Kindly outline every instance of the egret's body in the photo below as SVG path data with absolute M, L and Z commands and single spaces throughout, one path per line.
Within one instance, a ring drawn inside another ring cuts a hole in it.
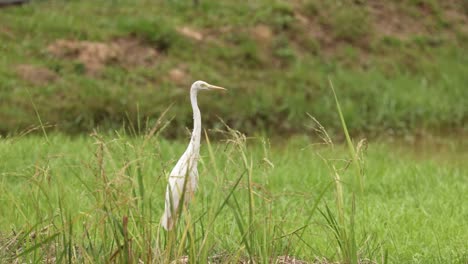
M 170 173 L 169 180 L 166 192 L 165 203 L 165 210 L 161 220 L 162 226 L 167 230 L 171 230 L 176 222 L 180 201 L 184 196 L 184 202 L 187 204 L 193 196 L 196 190 L 198 181 L 198 173 L 197 166 L 199 157 L 201 133 L 201 114 L 197 102 L 197 95 L 199 90 L 219 89 L 224 90 L 224 88 L 211 85 L 201 81 L 197 81 L 192 84 L 190 91 L 190 98 L 193 112 L 194 124 L 190 142 L 186 150 L 178 161 L 176 165 Z

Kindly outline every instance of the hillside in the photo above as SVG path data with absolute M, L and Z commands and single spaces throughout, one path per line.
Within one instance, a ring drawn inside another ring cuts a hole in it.
M 266 133 L 272 135 L 285 135 L 293 133 L 310 133 L 312 126 L 308 113 L 332 130 L 340 127 L 328 79 L 333 81 L 351 130 L 369 135 L 430 132 L 466 132 L 468 116 L 468 73 L 468 6 L 465 1 L 405 0 L 381 1 L 320 1 L 316 0 L 274 1 L 230 1 L 200 0 L 197 6 L 190 1 L 116 1 L 101 3 L 86 1 L 33 1 L 29 4 L 0 9 L 0 133 L 5 134 L 21 133 L 42 123 L 50 129 L 71 133 L 87 132 L 97 128 L 102 130 L 128 128 L 137 132 L 146 129 L 169 107 L 167 118 L 173 118 L 166 136 L 180 136 L 191 123 L 191 109 L 188 102 L 188 88 L 193 81 L 200 79 L 229 88 L 228 94 L 202 94 L 200 100 L 205 128 L 222 127 L 219 116 L 229 125 L 248 134 Z

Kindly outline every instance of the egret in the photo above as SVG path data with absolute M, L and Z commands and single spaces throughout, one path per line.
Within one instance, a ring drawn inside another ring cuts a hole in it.
M 184 203 L 187 205 L 190 200 L 193 196 L 197 188 L 198 176 L 197 164 L 199 157 L 201 133 L 201 114 L 197 102 L 197 95 L 200 90 L 226 90 L 225 88 L 209 84 L 203 81 L 197 81 L 192 84 L 190 91 L 190 99 L 193 112 L 194 125 L 189 145 L 169 175 L 169 179 L 165 197 L 165 210 L 161 220 L 161 225 L 167 230 L 171 230 L 174 226 L 182 197 L 184 198 Z

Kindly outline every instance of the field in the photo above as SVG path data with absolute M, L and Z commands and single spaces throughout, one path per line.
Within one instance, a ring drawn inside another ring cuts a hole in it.
M 391 144 L 370 143 L 361 160 L 364 169 L 363 190 L 356 186 L 354 165 L 347 167 L 349 152 L 342 146 L 315 144 L 304 138 L 291 139 L 288 143 L 279 144 L 260 138 L 243 139 L 238 133 L 223 133 L 224 140 L 213 144 L 204 143 L 200 168 L 200 188 L 193 203 L 182 219 L 176 234 L 168 234 L 158 225 L 162 213 L 166 175 L 186 145 L 153 137 L 136 138 L 120 135 L 103 137 L 99 135 L 74 137 L 59 135 L 7 138 L 0 141 L 1 169 L 0 221 L 2 258 L 13 257 L 17 254 L 21 263 L 44 261 L 102 263 L 113 260 L 121 263 L 140 259 L 147 263 L 155 263 L 188 255 L 191 261 L 202 262 L 208 258 L 214 261 L 230 263 L 251 259 L 264 263 L 286 255 L 309 261 L 346 261 L 346 252 L 354 253 L 363 261 L 367 259 L 381 263 L 465 263 L 468 256 L 466 244 L 468 237 L 466 194 L 466 145 L 440 141 L 435 152 L 430 152 L 430 146 L 422 144 L 417 148 L 396 141 Z M 336 235 L 331 219 L 338 222 L 341 214 L 344 218 L 345 238 Z M 341 184 L 337 185 L 332 165 L 336 167 Z M 343 205 L 338 204 L 341 189 Z
M 468 143 L 468 5 L 466 1 L 408 0 L 377 1 L 263 0 L 252 1 L 186 0 L 148 0 L 80 1 L 36 0 L 24 5 L 0 8 L 0 263 L 387 263 L 468 263 Z M 193 120 L 188 97 L 189 84 L 199 79 L 228 88 L 228 92 L 199 94 L 203 125 L 199 188 L 190 207 L 184 208 L 175 231 L 166 232 L 160 225 L 168 174 L 185 149 Z
M 241 4 L 236 1 L 203 0 L 198 7 L 187 1 L 141 1 L 116 1 L 96 6 L 95 1 L 36 1 L 30 5 L 5 9 L 0 18 L 0 95 L 3 99 L 0 105 L 0 134 L 18 133 L 34 124 L 38 125 L 36 111 L 41 115 L 43 123 L 66 133 L 90 132 L 98 128 L 104 131 L 145 124 L 148 119 L 155 119 L 172 104 L 169 114 L 176 118 L 165 134 L 169 138 L 183 135 L 184 128 L 191 125 L 191 110 L 186 100 L 186 90 L 193 81 L 200 79 L 229 88 L 229 98 L 213 95 L 201 97 L 206 124 L 210 127 L 222 127 L 219 116 L 232 127 L 250 135 L 262 133 L 287 135 L 300 134 L 307 130 L 304 121 L 310 112 L 332 132 L 341 130 L 335 117 L 334 104 L 328 85 L 328 77 L 335 81 L 350 131 L 368 135 L 418 133 L 422 130 L 445 134 L 466 131 L 468 108 L 464 99 L 468 97 L 468 55 L 468 6 L 461 1 L 405 0 L 379 3 L 346 0 L 322 2 L 315 0 L 279 1 L 262 0 Z

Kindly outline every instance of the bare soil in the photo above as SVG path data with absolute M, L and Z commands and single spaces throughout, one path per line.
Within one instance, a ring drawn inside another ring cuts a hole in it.
M 190 74 L 189 74 L 187 65 L 181 64 L 174 68 L 169 71 L 168 77 L 170 81 L 178 85 L 186 85 L 190 80 Z
M 269 46 L 270 46 L 274 36 L 272 29 L 266 25 L 262 24 L 256 26 L 251 29 L 251 33 L 256 40 L 262 47 Z
M 157 50 L 151 47 L 147 46 L 137 39 L 133 38 L 119 38 L 106 43 L 99 42 L 68 40 L 58 40 L 51 44 L 47 48 L 47 52 L 52 55 L 58 58 L 63 59 L 75 60 L 84 65 L 86 74 L 90 76 L 99 76 L 104 69 L 106 65 L 113 64 L 117 64 L 126 68 L 131 68 L 149 66 L 156 63 L 159 54 Z
M 203 33 L 193 28 L 186 26 L 181 27 L 177 28 L 177 32 L 182 35 L 188 38 L 198 41 L 202 41 L 204 38 L 204 37 Z
M 39 86 L 46 85 L 54 82 L 59 79 L 59 76 L 53 71 L 45 67 L 26 64 L 22 64 L 15 67 L 16 73 L 21 79 L 34 85 Z

